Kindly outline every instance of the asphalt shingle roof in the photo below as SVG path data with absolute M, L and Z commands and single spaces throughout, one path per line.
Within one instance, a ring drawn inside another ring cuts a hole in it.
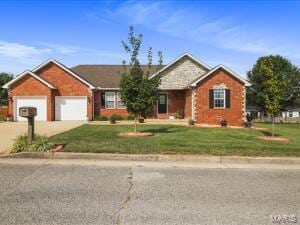
M 83 78 L 84 79 L 93 85 L 97 87 L 104 88 L 119 88 L 119 86 L 122 74 L 123 73 L 130 68 L 130 66 L 116 65 L 79 65 L 72 68 L 70 69 L 73 71 Z M 158 71 L 159 67 L 158 65 L 153 65 L 150 71 L 150 75 L 153 74 Z M 141 67 L 145 73 L 148 71 L 148 66 L 146 65 L 141 65 Z

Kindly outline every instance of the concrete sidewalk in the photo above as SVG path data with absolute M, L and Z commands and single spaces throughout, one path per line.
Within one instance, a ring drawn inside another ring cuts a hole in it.
M 122 167 L 134 167 L 157 168 L 183 168 L 216 169 L 260 169 L 283 170 L 300 170 L 300 165 L 274 164 L 261 164 L 239 163 L 210 163 L 176 162 L 167 162 L 163 161 L 159 162 L 143 161 L 126 161 L 104 160 L 95 160 L 79 159 L 59 159 L 21 158 L 0 158 L 0 164 L 13 165 L 70 165 L 87 166 Z
M 216 168 L 257 168 L 300 169 L 300 158 L 266 157 L 240 157 L 234 156 L 230 157 L 222 156 L 208 156 L 186 155 L 148 155 L 112 154 L 90 153 L 69 153 L 61 152 L 55 153 L 48 152 L 44 153 L 20 153 L 8 155 L 4 155 L 0 157 L 0 163 L 37 162 L 46 163 L 61 164 L 97 165 L 130 166 L 168 167 L 183 167 Z

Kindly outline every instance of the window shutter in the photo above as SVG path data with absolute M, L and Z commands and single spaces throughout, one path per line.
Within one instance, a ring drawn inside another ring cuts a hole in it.
M 228 89 L 225 90 L 226 94 L 226 98 L 225 96 L 226 102 L 226 108 L 230 108 L 230 90 Z
M 209 108 L 214 108 L 214 92 L 213 91 L 215 90 L 211 89 L 209 91 Z
M 105 92 L 101 92 L 101 101 L 100 99 L 101 103 L 101 108 L 105 108 Z

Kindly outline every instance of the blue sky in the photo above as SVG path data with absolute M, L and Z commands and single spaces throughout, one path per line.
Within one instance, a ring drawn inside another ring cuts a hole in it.
M 54 58 L 68 66 L 72 66 L 80 64 L 120 64 L 122 60 L 128 58 L 121 45 L 121 40 L 126 40 L 129 25 L 133 25 L 137 33 L 144 34 L 142 62 L 146 62 L 146 50 L 151 45 L 154 51 L 162 50 L 165 64 L 187 51 L 212 67 L 218 64 L 224 64 L 244 76 L 260 55 L 280 54 L 288 58 L 295 64 L 300 66 L 300 1 L 156 1 L 16 1 L 0 1 L 0 71 L 17 74 L 26 69 L 31 69 L 49 58 Z

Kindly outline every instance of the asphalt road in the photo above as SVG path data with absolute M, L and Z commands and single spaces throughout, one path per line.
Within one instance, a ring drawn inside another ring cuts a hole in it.
M 251 224 L 259 225 L 274 224 L 270 215 L 296 215 L 298 222 L 293 224 L 300 224 L 300 170 L 237 169 L 179 168 L 167 168 L 163 167 L 151 168 L 143 167 L 68 165 L 29 164 L 25 165 L 7 164 L 0 164 L 0 225 L 10 224 L 17 225 L 34 224 L 41 225 L 56 224 L 85 225 L 90 224 L 165 225 L 191 225 L 214 224 L 218 225 Z

